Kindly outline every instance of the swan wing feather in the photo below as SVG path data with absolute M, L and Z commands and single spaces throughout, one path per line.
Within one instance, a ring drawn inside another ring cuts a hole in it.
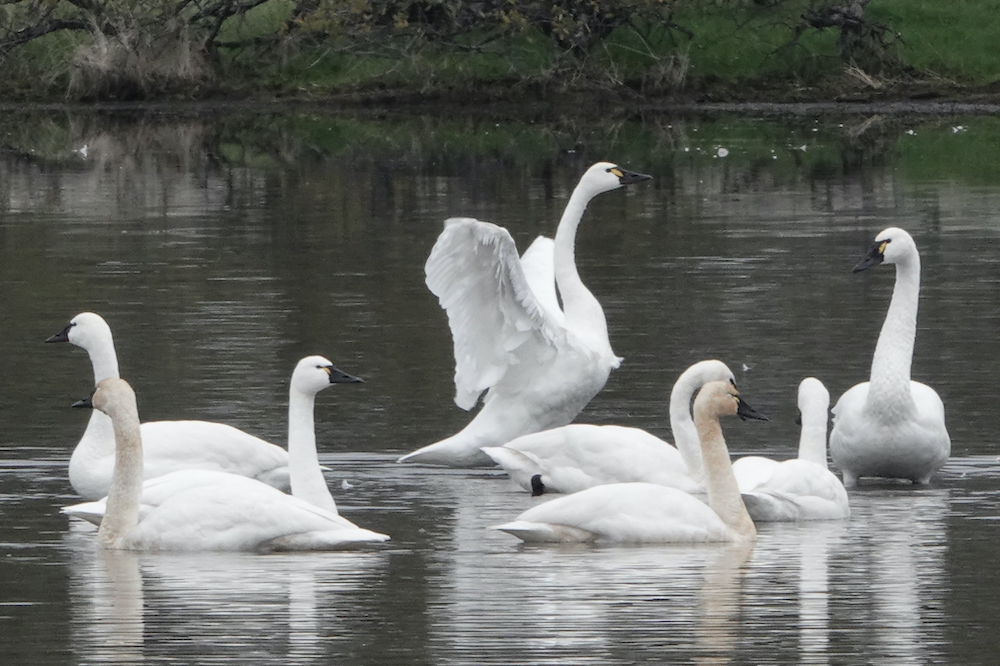
M 425 265 L 426 283 L 447 313 L 454 343 L 456 403 L 465 410 L 473 408 L 482 392 L 500 382 L 510 366 L 522 363 L 540 363 L 554 356 L 561 327 L 547 315 L 546 309 L 534 294 L 522 267 L 513 239 L 506 230 L 496 225 L 469 218 L 452 218 L 447 221 Z

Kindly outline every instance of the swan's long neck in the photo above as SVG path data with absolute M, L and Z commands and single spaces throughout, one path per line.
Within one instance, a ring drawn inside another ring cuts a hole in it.
M 705 476 L 701 446 L 697 429 L 691 415 L 691 400 L 694 392 L 702 383 L 694 378 L 682 376 L 676 383 L 671 393 L 669 408 L 669 418 L 675 445 L 684 460 L 690 475 L 700 486 L 705 484 Z
M 717 418 L 704 417 L 697 420 L 696 425 L 698 436 L 701 442 L 705 468 L 708 504 L 737 535 L 748 540 L 756 538 L 756 530 L 743 502 L 736 479 L 733 473 L 728 450 Z
M 119 370 L 119 366 L 113 339 L 109 333 L 95 343 L 88 345 L 87 349 L 93 368 L 95 380 L 95 385 L 104 379 L 111 377 L 117 378 L 120 377 Z
M 289 430 L 288 439 L 290 480 L 292 495 L 309 503 L 336 513 L 337 508 L 327 486 L 319 464 L 315 433 L 314 416 L 315 395 L 293 388 L 289 392 Z
M 825 468 L 828 466 L 827 459 L 827 429 L 828 421 L 826 413 L 803 414 L 798 453 L 798 458 L 821 465 Z
M 115 442 L 113 428 L 110 417 L 95 408 L 90 418 L 86 429 L 71 458 L 69 471 L 71 483 L 79 492 L 89 481 L 94 469 L 101 467 L 102 462 L 106 465 L 106 460 L 115 454 Z M 95 379 L 95 385 L 104 379 L 120 377 L 118 361 L 112 335 L 108 331 L 107 336 L 103 335 L 96 340 L 92 340 L 85 348 L 91 360 Z M 105 493 L 99 492 L 98 498 Z
M 118 418 L 112 419 L 116 447 L 115 452 L 115 461 L 107 501 L 106 510 L 99 529 L 99 540 L 107 547 L 118 548 L 127 547 L 128 534 L 138 525 L 138 515 L 143 482 L 143 456 L 139 420 L 137 412 L 131 411 Z
M 563 303 L 567 328 L 584 335 L 607 348 L 606 352 L 613 356 L 608 341 L 607 326 L 603 310 L 599 302 L 581 281 L 575 261 L 575 243 L 577 231 L 587 204 L 593 195 L 585 188 L 578 186 L 572 194 L 559 223 L 554 241 L 554 267 L 556 283 Z
M 896 263 L 896 280 L 890 305 L 878 339 L 872 363 L 867 406 L 881 413 L 898 413 L 900 404 L 912 407 L 912 397 L 910 391 L 910 376 L 915 336 L 920 283 L 920 263 L 918 254 L 914 251 L 905 262 Z M 895 409 L 886 410 L 889 405 Z

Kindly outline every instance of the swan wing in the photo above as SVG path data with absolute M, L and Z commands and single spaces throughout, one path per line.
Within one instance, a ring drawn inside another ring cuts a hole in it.
M 156 477 L 178 470 L 195 468 L 241 475 L 283 488 L 288 488 L 288 453 L 284 449 L 229 425 L 204 421 L 182 420 L 178 421 L 159 421 L 143 423 L 141 427 L 144 457 L 144 474 L 146 478 Z
M 513 239 L 506 230 L 496 225 L 469 218 L 452 218 L 447 221 L 425 265 L 426 283 L 447 313 L 454 343 L 456 403 L 465 410 L 473 408 L 482 392 L 500 382 L 511 365 L 544 362 L 555 354 L 560 326 L 549 318 L 545 308 L 532 291 L 521 264 Z
M 732 467 L 734 476 L 736 477 L 740 492 L 744 494 L 755 490 L 768 482 L 780 463 L 770 459 L 759 456 L 745 456 L 734 461 Z
M 388 536 L 360 528 L 340 516 L 283 493 L 270 486 L 242 476 L 223 475 L 212 483 L 193 485 L 168 497 L 137 525 L 135 540 L 140 547 L 170 550 L 252 550 L 327 549 L 364 542 L 385 541 Z
M 541 474 L 547 492 L 572 493 L 601 484 L 636 482 L 646 482 L 675 487 L 689 493 L 704 492 L 698 483 L 691 477 L 680 453 L 673 446 L 641 429 L 621 426 L 600 426 L 588 424 L 571 424 L 566 426 L 523 436 L 507 443 L 503 448 L 518 452 L 524 459 L 534 463 L 532 474 L 527 475 L 526 486 L 523 472 L 511 463 L 522 460 L 511 453 L 505 456 L 491 455 L 522 486 L 530 490 L 530 475 Z
M 849 517 L 850 513 L 847 493 L 841 481 L 831 472 L 823 466 L 802 459 L 791 459 L 777 464 L 770 478 L 751 492 L 743 494 L 748 511 L 755 521 L 794 521 L 840 519 Z
M 732 539 L 732 532 L 706 504 L 677 489 L 650 483 L 625 483 L 598 486 L 541 504 L 521 514 L 515 521 L 491 528 L 508 532 L 527 541 L 603 541 L 621 543 L 693 543 L 727 541 Z
M 232 475 L 224 472 L 198 469 L 176 471 L 144 481 L 140 499 L 139 520 L 143 520 L 150 512 L 174 495 L 199 486 L 227 482 Z M 96 525 L 100 524 L 106 510 L 107 496 L 99 500 L 77 504 L 61 508 L 61 513 L 88 521 Z

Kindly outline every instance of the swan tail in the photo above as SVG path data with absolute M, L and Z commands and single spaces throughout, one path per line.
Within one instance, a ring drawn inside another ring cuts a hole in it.
M 60 508 L 60 513 L 73 517 L 78 518 L 99 526 L 103 518 L 106 506 L 104 499 L 98 501 L 81 503 Z
M 397 459 L 397 463 L 409 463 L 436 466 L 443 466 L 463 468 L 478 467 L 489 467 L 494 465 L 494 461 L 477 446 L 459 434 L 426 446 L 404 455 Z
M 596 539 L 596 535 L 589 531 L 564 525 L 545 523 L 538 523 L 527 521 L 513 521 L 513 522 L 492 526 L 488 529 L 507 532 L 527 543 L 582 543 L 591 542 Z

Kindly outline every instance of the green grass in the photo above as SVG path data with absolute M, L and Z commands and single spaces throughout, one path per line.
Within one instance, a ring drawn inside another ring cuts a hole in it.
M 981 85 L 1000 80 L 1000 0 L 951 0 L 944 2 L 937 0 L 877 0 L 869 5 L 868 14 L 871 18 L 888 24 L 902 34 L 903 41 L 898 49 L 905 62 L 920 71 L 956 79 L 962 82 Z

